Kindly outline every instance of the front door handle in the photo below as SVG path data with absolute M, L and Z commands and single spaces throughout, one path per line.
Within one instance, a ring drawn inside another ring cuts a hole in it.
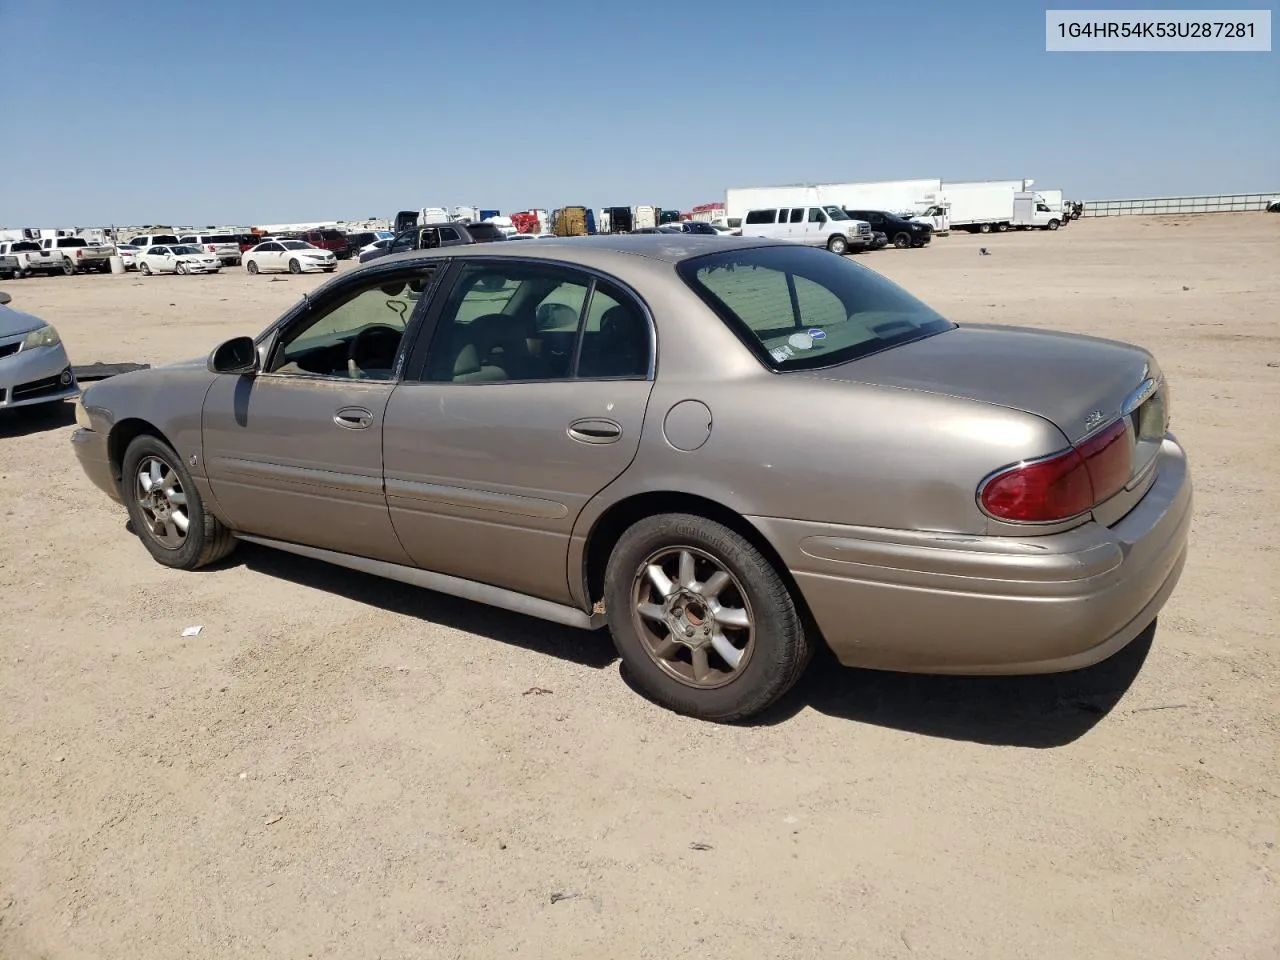
M 621 425 L 614 421 L 606 419 L 587 418 L 573 421 L 566 431 L 571 438 L 582 443 L 595 444 L 605 444 L 614 442 L 621 438 L 623 431 Z
M 333 417 L 333 421 L 337 426 L 349 429 L 363 429 L 369 427 L 373 421 L 373 413 L 366 408 L 353 406 L 339 409 Z

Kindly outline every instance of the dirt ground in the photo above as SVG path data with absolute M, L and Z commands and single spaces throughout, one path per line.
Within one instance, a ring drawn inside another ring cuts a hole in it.
M 772 957 L 799 958 L 1271 958 L 1280 956 L 1280 642 L 1277 638 L 1280 516 L 1280 216 L 1240 215 L 1082 221 L 1056 233 L 941 237 L 923 251 L 884 250 L 860 258 L 958 320 L 1021 323 L 1133 340 L 1155 350 L 1173 384 L 1173 429 L 1188 448 L 1198 491 L 1191 560 L 1155 631 L 1100 668 L 1062 677 L 992 680 L 913 678 L 815 665 L 783 706 L 752 727 L 723 727 L 676 717 L 630 691 L 606 639 L 244 545 L 227 564 L 191 575 L 160 568 L 125 529 L 125 515 L 83 478 L 70 449 L 71 408 L 0 420 L 0 958 L 151 958 Z M 200 354 L 225 336 L 258 331 L 322 277 L 273 280 L 232 270 L 215 277 L 62 277 L 6 283 L 16 306 L 55 322 L 75 361 L 171 361 Z

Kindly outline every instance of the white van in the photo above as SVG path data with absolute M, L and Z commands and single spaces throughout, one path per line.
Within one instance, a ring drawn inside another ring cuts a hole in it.
M 832 252 L 839 254 L 864 251 L 872 242 L 873 237 L 870 223 L 850 218 L 838 205 L 773 208 L 749 210 L 742 221 L 741 235 L 791 241 L 825 247 Z

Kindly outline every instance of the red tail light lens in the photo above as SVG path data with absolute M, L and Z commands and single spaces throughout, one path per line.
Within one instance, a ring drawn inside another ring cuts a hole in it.
M 1066 519 L 1084 513 L 1122 489 L 1130 476 L 1132 454 L 1124 420 L 1119 420 L 1081 444 L 1050 458 L 1012 466 L 995 474 L 980 489 L 979 500 L 984 510 L 992 517 L 1013 522 L 1051 522 Z

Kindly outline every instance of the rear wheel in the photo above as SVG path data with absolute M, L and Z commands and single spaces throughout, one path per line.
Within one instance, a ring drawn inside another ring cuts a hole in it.
M 246 262 L 246 271 L 251 275 L 257 275 L 259 271 L 257 263 L 253 259 Z
M 812 652 L 801 618 L 784 582 L 769 562 L 750 542 L 722 524 L 695 515 L 667 514 L 645 518 L 624 532 L 609 558 L 605 579 L 605 602 L 614 643 L 637 687 L 655 702 L 681 713 L 725 723 L 745 719 L 770 706 L 798 680 Z
M 123 462 L 121 488 L 134 530 L 154 559 L 163 565 L 186 570 L 192 570 L 225 557 L 233 550 L 236 542 L 230 531 L 204 509 L 201 497 L 182 461 L 170 446 L 155 436 L 143 435 L 135 439 L 126 450 Z
M 62 269 L 64 275 L 70 276 L 76 274 L 76 267 L 72 260 L 67 258 L 63 260 Z
M 998 223 L 995 228 L 997 232 L 1006 232 L 1009 228 L 1009 224 L 1005 223 Z
M 905 249 L 910 247 L 912 242 L 909 234 L 905 232 L 902 232 L 894 236 L 893 245 L 899 249 Z
M 289 272 L 293 274 L 301 274 L 301 266 L 299 261 L 296 258 L 289 261 Z
M 848 243 L 845 237 L 837 235 L 831 237 L 828 242 L 827 247 L 829 251 L 838 255 L 844 255 L 848 250 Z
M 991 224 L 987 223 L 981 223 L 978 228 L 978 232 L 983 234 L 987 234 L 991 232 Z

